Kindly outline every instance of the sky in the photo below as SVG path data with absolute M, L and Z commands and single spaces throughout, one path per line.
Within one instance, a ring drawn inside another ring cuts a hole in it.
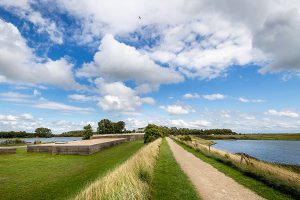
M 104 118 L 108 118 L 114 121 L 125 120 L 127 130 L 145 126 L 149 123 L 171 127 L 200 129 L 229 128 L 240 133 L 292 133 L 300 131 L 300 2 L 296 0 L 180 0 L 129 0 L 123 1 L 87 0 L 83 1 L 69 0 L 0 0 L 0 131 L 33 131 L 39 127 L 49 127 L 54 134 L 72 130 L 79 130 L 88 123 L 96 130 L 98 121 Z

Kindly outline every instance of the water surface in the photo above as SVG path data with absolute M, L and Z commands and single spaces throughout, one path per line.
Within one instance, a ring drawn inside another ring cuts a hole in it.
M 275 140 L 213 140 L 218 143 L 213 146 L 213 147 L 218 149 L 227 151 L 233 153 L 245 153 L 262 160 L 270 162 L 295 165 L 300 165 L 300 141 Z

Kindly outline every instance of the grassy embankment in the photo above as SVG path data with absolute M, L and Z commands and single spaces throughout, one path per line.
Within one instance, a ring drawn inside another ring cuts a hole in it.
M 154 178 L 152 184 L 152 199 L 157 200 L 170 200 L 168 199 L 177 200 L 193 200 L 200 199 L 194 187 L 188 178 L 183 172 L 177 163 L 172 153 L 166 140 L 163 139 L 160 150 L 159 158 L 156 165 L 154 169 Z
M 193 138 L 192 141 L 177 140 L 177 144 L 178 143 L 187 150 L 192 153 L 199 158 L 210 164 L 228 176 L 232 178 L 241 184 L 249 188 L 265 198 L 270 199 L 295 199 L 299 198 L 300 190 L 300 175 L 294 172 L 282 167 L 272 164 L 260 161 L 246 157 L 245 156 L 241 162 L 241 155 L 232 154 L 222 151 L 213 148 L 209 151 L 207 146 L 203 145 L 197 141 L 197 138 Z
M 218 140 L 300 140 L 300 134 L 239 134 L 235 135 L 200 135 L 197 137 L 203 138 L 201 139 Z
M 144 147 L 133 156 L 121 165 L 103 177 L 101 177 L 89 185 L 74 198 L 74 200 L 89 200 L 104 199 L 108 200 L 129 199 L 137 199 L 141 200 L 145 199 L 150 199 L 151 195 L 151 183 L 153 178 L 153 174 L 155 163 L 158 158 L 161 141 L 161 139 L 157 139 Z
M 11 200 L 20 199 L 25 200 L 29 200 L 33 199 L 37 200 L 41 199 L 45 200 L 50 199 L 67 199 L 72 197 L 89 183 L 104 175 L 108 171 L 125 161 L 132 155 L 140 149 L 143 145 L 143 141 L 136 141 L 132 142 L 128 142 L 99 152 L 89 156 L 69 155 L 51 155 L 44 153 L 26 153 L 26 149 L 18 149 L 17 154 L 9 155 L 0 155 L 0 186 L 1 190 L 0 195 L 0 199 Z

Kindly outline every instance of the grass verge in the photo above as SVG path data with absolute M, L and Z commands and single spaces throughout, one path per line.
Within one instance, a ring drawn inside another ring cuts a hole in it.
M 157 200 L 170 200 L 168 199 L 177 200 L 195 200 L 200 199 L 194 187 L 188 178 L 181 169 L 177 163 L 170 149 L 166 139 L 163 139 L 162 144 L 160 150 L 159 158 L 156 165 L 154 169 L 154 178 L 152 184 L 152 198 L 150 199 Z
M 140 149 L 143 145 L 143 141 L 132 141 L 110 148 L 101 151 L 92 155 L 87 156 L 71 155 L 51 155 L 44 153 L 27 153 L 25 149 L 18 149 L 17 154 L 7 155 L 0 155 L 0 186 L 1 190 L 0 195 L 0 199 L 11 200 L 19 199 L 26 200 L 40 200 L 67 199 L 72 197 L 88 184 L 104 174 L 108 171 L 127 160 L 132 155 Z
M 110 200 L 123 200 L 132 199 L 145 200 L 150 198 L 150 187 L 153 176 L 153 171 L 159 152 L 159 147 L 162 139 L 157 139 L 144 147 L 133 156 L 124 163 L 109 173 L 105 176 L 98 179 L 88 186 L 76 196 L 74 200 L 97 200 L 101 199 Z
M 292 194 L 287 194 L 273 188 L 273 187 L 258 179 L 253 177 L 249 174 L 243 172 L 238 169 L 230 164 L 230 163 L 222 161 L 211 156 L 208 156 L 202 152 L 198 149 L 196 150 L 192 147 L 180 141 L 176 140 L 175 141 L 175 142 L 194 155 L 204 161 L 210 164 L 221 172 L 228 176 L 232 178 L 237 182 L 241 184 L 255 192 L 261 196 L 267 199 L 278 200 L 297 199 L 297 197 L 290 195 Z

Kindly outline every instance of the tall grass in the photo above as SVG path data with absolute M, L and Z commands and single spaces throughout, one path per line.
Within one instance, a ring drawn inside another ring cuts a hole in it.
M 17 138 L 18 139 L 10 139 L 0 142 L 0 145 L 5 145 L 3 146 L 7 145 L 8 146 L 13 145 L 26 144 L 26 141 L 22 140 Z
M 282 166 L 258 160 L 244 154 L 234 154 L 219 150 L 214 148 L 210 148 L 210 151 L 208 146 L 201 144 L 203 142 L 199 142 L 197 138 L 193 137 L 191 141 L 185 141 L 177 137 L 171 137 L 174 139 L 204 154 L 205 156 L 210 157 L 227 164 L 232 166 L 241 171 L 247 175 L 253 177 L 266 183 L 267 184 L 284 192 L 300 198 L 300 174 L 293 171 L 289 170 Z
M 159 148 L 161 143 L 161 139 L 157 139 L 157 140 L 149 144 L 144 147 L 137 153 L 132 157 L 114 170 L 109 173 L 105 176 L 95 181 L 88 186 L 73 199 L 76 200 L 101 200 L 103 199 L 108 200 L 125 200 L 136 199 L 141 200 L 150 198 L 150 186 L 153 176 L 154 167 L 159 154 Z

